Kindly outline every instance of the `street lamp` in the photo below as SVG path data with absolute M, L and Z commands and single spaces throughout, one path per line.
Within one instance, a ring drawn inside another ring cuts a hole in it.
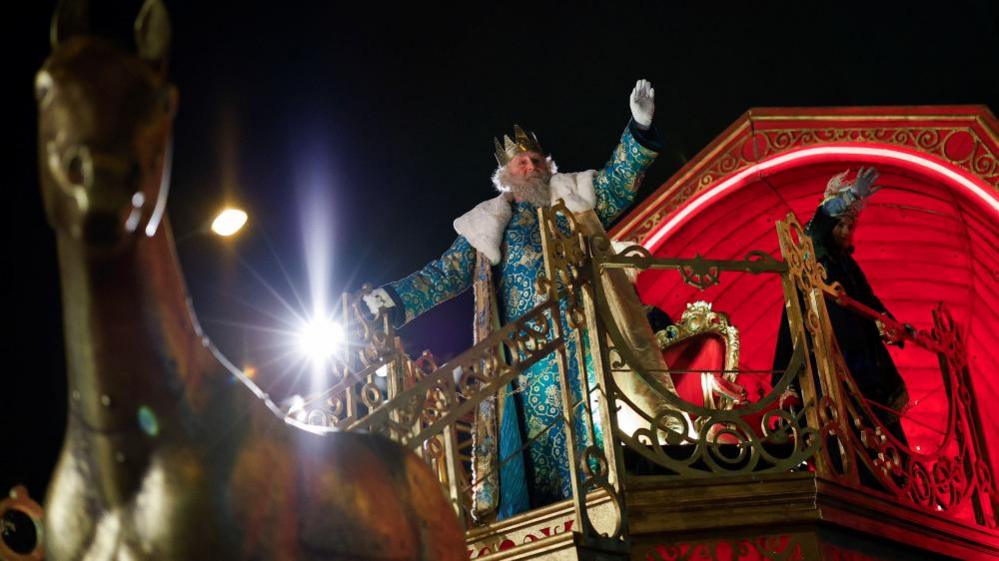
M 189 231 L 182 235 L 176 237 L 175 242 L 178 246 L 185 244 L 195 237 L 211 233 L 219 237 L 227 238 L 232 237 L 244 228 L 248 220 L 248 215 L 244 210 L 233 207 L 223 207 L 209 223 L 203 221 L 197 229 Z
M 211 224 L 211 231 L 222 237 L 229 237 L 237 233 L 246 224 L 248 217 L 247 213 L 241 209 L 228 207 L 220 211 Z

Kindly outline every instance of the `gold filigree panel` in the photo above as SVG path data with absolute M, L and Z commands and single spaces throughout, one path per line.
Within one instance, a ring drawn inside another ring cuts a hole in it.
M 640 546 L 634 549 L 632 558 L 650 561 L 817 561 L 817 555 L 807 546 L 808 539 L 795 534 L 769 535 L 738 538 L 719 538 L 700 540 L 680 540 Z
M 824 271 L 816 263 L 811 242 L 790 213 L 785 222 L 777 224 L 781 247 L 789 268 L 788 279 L 797 295 L 787 303 L 792 325 L 798 315 L 812 341 L 812 360 L 815 366 L 811 382 L 802 385 L 803 399 L 817 402 L 818 418 L 810 418 L 808 423 L 818 429 L 821 442 L 816 463 L 818 476 L 870 492 L 879 493 L 933 514 L 958 512 L 961 508 L 970 507 L 978 524 L 990 528 L 996 527 L 996 492 L 992 475 L 987 462 L 979 414 L 969 392 L 970 376 L 961 332 L 941 305 L 934 313 L 934 328 L 928 332 L 918 332 L 908 340 L 938 354 L 949 404 L 946 435 L 943 444 L 933 453 L 916 452 L 887 429 L 853 379 L 838 348 L 827 310 L 827 300 L 835 301 L 843 289 L 825 284 Z
M 628 433 L 620 430 L 615 434 L 627 449 L 655 468 L 657 475 L 668 477 L 698 477 L 770 472 L 784 472 L 799 468 L 818 449 L 817 431 L 805 422 L 806 411 L 814 411 L 814 403 L 806 403 L 804 410 L 793 412 L 775 407 L 780 392 L 773 392 L 759 401 L 736 410 L 692 404 L 657 383 L 656 374 L 642 367 L 636 349 L 630 348 L 602 294 L 599 283 L 595 283 L 597 317 L 610 339 L 607 364 L 611 372 L 632 371 L 656 391 L 667 407 L 655 413 L 644 412 L 647 425 Z M 645 248 L 635 245 L 615 253 L 606 238 L 592 237 L 589 244 L 595 273 L 610 268 L 661 269 L 677 270 L 681 275 L 689 268 L 709 266 L 712 286 L 721 282 L 723 271 L 788 276 L 788 266 L 766 254 L 751 252 L 742 260 L 708 260 L 696 255 L 693 259 L 653 258 Z M 804 338 L 799 336 L 791 365 L 780 389 L 784 389 L 805 370 L 807 351 Z M 606 381 L 616 400 L 634 406 L 615 384 L 612 376 Z M 692 279 L 689 284 L 700 287 L 702 279 Z M 698 421 L 691 427 L 690 418 Z
M 645 206 L 637 209 L 624 219 L 615 233 L 615 240 L 637 242 L 648 236 L 685 203 L 719 181 L 754 164 L 792 149 L 836 143 L 876 144 L 900 147 L 935 157 L 979 178 L 999 191 L 999 140 L 996 132 L 975 115 L 862 115 L 833 117 L 820 115 L 797 118 L 793 116 L 760 116 L 748 114 L 741 124 L 716 141 L 689 166 L 672 178 L 653 195 Z M 939 125 L 932 124 L 933 120 L 941 121 Z M 925 124 L 910 124 L 922 120 Z

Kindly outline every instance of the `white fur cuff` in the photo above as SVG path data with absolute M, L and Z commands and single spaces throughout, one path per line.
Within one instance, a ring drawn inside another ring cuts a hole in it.
M 377 316 L 379 311 L 382 309 L 388 309 L 394 307 L 394 302 L 388 294 L 383 288 L 376 288 L 369 294 L 362 296 L 363 300 L 368 307 L 373 316 Z
M 503 194 L 494 198 L 481 203 L 466 213 L 454 220 L 453 226 L 456 232 L 463 237 L 477 250 L 483 253 L 493 266 L 501 261 L 501 247 L 505 230 L 512 216 L 511 206 Z
M 568 209 L 573 212 L 581 212 L 595 208 L 596 202 L 596 197 L 594 185 L 594 179 L 597 172 L 593 170 L 588 171 L 553 175 L 550 181 L 551 189 L 551 201 L 553 205 L 560 197 L 565 203 Z

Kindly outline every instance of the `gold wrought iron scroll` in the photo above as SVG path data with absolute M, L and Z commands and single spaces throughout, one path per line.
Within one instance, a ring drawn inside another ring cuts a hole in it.
M 583 236 L 572 213 L 562 204 L 539 211 L 546 263 L 538 285 L 547 300 L 447 364 L 428 371 L 406 357 L 386 318 L 366 318 L 357 299 L 343 301 L 343 309 L 361 343 L 334 361 L 335 385 L 309 402 L 325 407 L 324 429 L 379 432 L 418 451 L 436 468 L 458 512 L 466 509 L 469 488 L 458 430 L 474 407 L 544 357 L 554 353 L 558 362 L 577 524 L 582 539 L 612 547 L 626 543 L 628 534 L 623 491 L 623 446 L 662 469 L 662 476 L 679 478 L 790 471 L 812 459 L 817 475 L 853 487 L 871 486 L 860 478 L 864 471 L 876 480 L 875 490 L 933 513 L 946 513 L 970 502 L 979 525 L 996 526 L 995 486 L 971 386 L 961 331 L 942 308 L 934 312 L 934 328 L 914 339 L 939 355 L 950 404 L 946 440 L 936 453 L 915 453 L 886 430 L 850 377 L 833 336 L 826 309 L 826 299 L 839 293 L 825 282 L 810 240 L 792 214 L 777 224 L 783 262 L 756 251 L 739 260 L 655 258 L 639 245 L 615 253 L 606 235 Z M 609 268 L 668 269 L 698 273 L 687 281 L 696 286 L 721 282 L 723 272 L 778 275 L 782 284 L 793 346 L 791 362 L 771 392 L 759 401 L 732 409 L 686 402 L 657 382 L 657 372 L 643 370 L 611 312 L 599 278 Z M 656 391 L 670 408 L 642 416 L 647 424 L 627 434 L 619 428 L 614 412 L 623 403 L 642 413 L 615 384 L 613 372 L 631 371 Z M 612 528 L 597 530 L 588 518 L 587 493 L 605 490 L 619 515 Z M 781 409 L 775 402 L 793 383 L 800 388 L 804 404 L 799 411 Z M 587 378 L 586 368 L 568 369 L 567 340 L 577 337 L 575 361 L 592 364 L 596 386 Z M 569 374 L 577 371 L 584 398 L 572 404 Z M 374 384 L 376 372 L 388 370 L 388 390 L 380 392 Z M 585 435 L 574 434 L 579 426 L 587 427 L 590 446 L 580 447 Z M 593 432 L 596 425 L 603 427 L 604 440 L 600 446 Z M 697 428 L 689 426 L 691 417 L 698 419 Z
M 561 200 L 550 208 L 538 209 L 545 260 L 545 276 L 539 280 L 539 288 L 548 291 L 550 300 L 563 304 L 568 325 L 558 325 L 556 329 L 573 332 L 564 337 L 577 336 L 578 385 L 582 390 L 582 407 L 577 409 L 572 402 L 564 347 L 558 350 L 562 403 L 566 437 L 567 456 L 573 459 L 570 467 L 577 532 L 586 546 L 608 551 L 627 552 L 628 532 L 622 481 L 623 465 L 619 445 L 611 438 L 605 438 L 601 446 L 596 437 L 595 425 L 602 425 L 604 435 L 612 435 L 617 430 L 615 398 L 597 375 L 597 387 L 592 388 L 585 365 L 584 348 L 590 348 L 589 360 L 596 372 L 600 372 L 604 357 L 593 351 L 605 347 L 601 342 L 605 337 L 595 319 L 592 276 L 588 263 L 587 246 L 575 216 Z M 614 511 L 609 527 L 597 528 L 590 516 L 588 500 L 594 490 L 604 490 Z M 581 414 L 585 417 L 583 426 L 587 427 L 590 445 L 580 448 L 575 419 Z
M 600 283 L 593 283 L 598 319 L 609 337 L 606 364 L 610 372 L 632 370 L 660 393 L 662 399 L 676 412 L 663 411 L 653 417 L 645 414 L 648 425 L 627 434 L 619 430 L 615 436 L 637 455 L 665 470 L 666 477 L 697 477 L 755 472 L 781 472 L 795 469 L 814 454 L 817 447 L 816 430 L 805 423 L 803 416 L 815 410 L 814 404 L 806 401 L 804 409 L 796 413 L 776 407 L 779 396 L 801 373 L 808 371 L 806 338 L 802 335 L 795 338 L 795 346 L 791 361 L 781 381 L 771 393 L 759 401 L 737 409 L 728 410 L 696 405 L 681 399 L 656 383 L 653 373 L 640 367 L 633 350 L 626 344 L 602 293 Z M 595 236 L 588 239 L 594 276 L 609 268 L 664 269 L 679 270 L 687 283 L 699 288 L 719 283 L 723 271 L 787 276 L 786 265 L 763 252 L 749 252 L 743 260 L 708 260 L 698 256 L 693 259 L 655 258 L 643 247 L 634 245 L 615 253 L 607 237 Z M 604 377 L 617 400 L 628 402 L 614 385 L 612 377 Z M 691 279 L 684 271 L 708 271 Z M 691 427 L 687 419 L 692 416 L 698 419 L 697 427 Z M 749 419 L 761 418 L 758 425 L 751 425 Z M 671 449 L 669 454 L 661 444 L 664 440 Z M 799 322 L 796 330 L 804 331 Z
M 553 326 L 557 326 L 558 302 L 547 301 L 537 306 L 519 319 L 504 326 L 476 345 L 361 417 L 343 426 L 343 430 L 376 432 L 422 453 L 425 444 L 433 440 L 426 452 L 445 459 L 448 493 L 459 515 L 467 502 L 467 485 L 463 476 L 456 423 L 462 421 L 482 400 L 494 395 L 516 377 L 541 359 L 564 346 L 564 341 Z
M 667 542 L 645 545 L 635 553 L 645 553 L 644 559 L 651 561 L 691 561 L 695 560 L 716 561 L 792 561 L 806 559 L 817 559 L 817 547 L 812 538 L 798 534 L 786 534 L 784 535 L 772 535 L 694 539 L 678 539 Z
M 366 306 L 360 298 L 370 292 L 372 287 L 365 285 L 360 293 L 352 296 L 346 294 L 341 297 L 340 319 L 341 325 L 349 326 L 349 344 L 343 346 L 339 352 L 330 357 L 330 372 L 332 376 L 332 386 L 320 392 L 306 397 L 298 408 L 303 414 L 305 423 L 316 428 L 342 429 L 402 391 L 406 380 L 413 377 L 414 367 L 403 351 L 388 317 L 383 315 L 373 318 L 366 314 Z M 377 377 L 385 377 L 385 392 L 378 386 Z
M 978 524 L 994 529 L 997 522 L 996 490 L 977 405 L 972 397 L 972 386 L 962 332 L 942 305 L 933 311 L 934 326 L 930 331 L 917 333 L 910 338 L 912 342 L 938 355 L 949 407 L 944 440 L 934 452 L 915 451 L 889 431 L 860 391 L 848 369 L 837 344 L 827 312 L 827 302 L 842 296 L 841 288 L 825 283 L 825 271 L 816 263 L 812 244 L 793 215 L 789 214 L 786 220 L 778 223 L 778 237 L 789 268 L 788 278 L 804 306 L 799 312 L 813 342 L 814 383 L 802 388 L 804 396 L 814 396 L 818 404 L 818 419 L 809 419 L 809 424 L 819 428 L 819 436 L 823 444 L 817 458 L 817 475 L 868 492 L 881 493 L 935 515 L 947 515 L 970 503 Z M 789 302 L 789 311 L 799 303 L 797 298 Z

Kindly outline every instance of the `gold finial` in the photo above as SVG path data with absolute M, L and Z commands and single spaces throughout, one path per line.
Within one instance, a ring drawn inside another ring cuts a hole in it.
M 520 126 L 515 124 L 514 127 L 514 139 L 511 139 L 508 135 L 504 135 L 504 141 L 502 145 L 499 140 L 494 138 L 495 152 L 495 156 L 497 161 L 500 166 L 504 166 L 511 160 L 519 154 L 531 151 L 536 152 L 543 155 L 544 153 L 535 134 L 525 132 Z

